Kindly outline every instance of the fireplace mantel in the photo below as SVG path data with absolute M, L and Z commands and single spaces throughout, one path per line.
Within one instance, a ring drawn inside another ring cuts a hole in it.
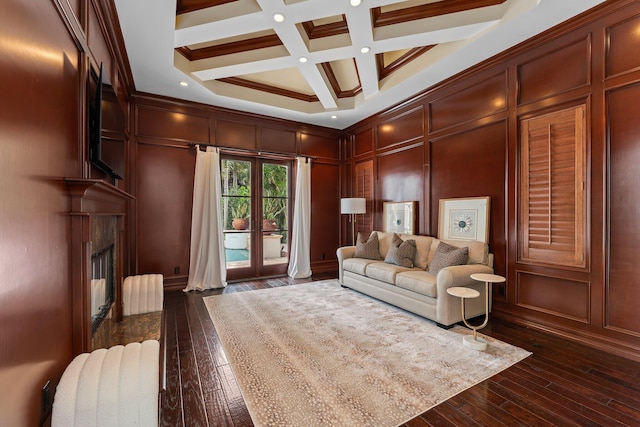
M 116 187 L 101 180 L 77 178 L 63 178 L 66 184 L 72 200 L 71 213 L 93 213 L 123 215 L 125 214 L 128 200 L 135 199 L 132 195 Z
M 116 222 L 115 245 L 115 295 L 113 308 L 117 319 L 121 320 L 122 314 L 123 248 L 124 220 L 129 202 L 135 198 L 131 194 L 101 180 L 78 178 L 63 178 L 71 200 L 70 212 L 71 220 L 71 249 L 72 287 L 71 292 L 73 308 L 73 350 L 75 354 L 91 351 L 91 285 L 92 273 L 91 269 L 92 237 L 96 234 L 94 228 L 98 222 L 95 218 L 99 216 L 112 216 Z

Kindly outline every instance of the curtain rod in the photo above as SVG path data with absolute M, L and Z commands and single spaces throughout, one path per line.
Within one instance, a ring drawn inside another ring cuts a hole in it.
M 219 146 L 215 144 L 199 143 L 194 142 L 190 142 L 187 144 L 191 147 L 199 146 L 210 147 L 216 147 L 222 149 L 220 150 L 242 153 L 254 153 L 259 155 L 263 154 L 268 155 L 284 157 L 290 158 L 303 157 L 308 159 L 317 160 L 317 156 L 302 155 L 298 155 L 290 153 L 277 152 L 265 150 L 259 150 L 238 148 L 228 147 Z

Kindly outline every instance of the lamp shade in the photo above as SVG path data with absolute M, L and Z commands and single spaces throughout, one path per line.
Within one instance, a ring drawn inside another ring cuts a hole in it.
M 366 213 L 366 198 L 341 198 L 341 214 L 361 214 Z

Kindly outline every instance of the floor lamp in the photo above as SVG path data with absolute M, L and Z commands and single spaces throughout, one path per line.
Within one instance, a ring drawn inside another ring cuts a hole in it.
M 356 214 L 362 214 L 366 213 L 366 198 L 341 198 L 341 214 L 349 214 L 352 230 L 352 244 L 355 245 L 356 243 Z

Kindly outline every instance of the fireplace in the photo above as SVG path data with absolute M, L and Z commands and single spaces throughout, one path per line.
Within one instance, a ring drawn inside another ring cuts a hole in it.
M 111 317 L 111 308 L 114 302 L 115 294 L 115 256 L 114 243 L 107 247 L 91 255 L 91 267 L 92 271 L 91 288 L 91 331 L 93 335 L 106 317 Z
M 128 202 L 134 198 L 119 188 L 100 180 L 77 178 L 64 178 L 71 198 L 71 250 L 73 326 L 73 341 L 74 355 L 100 348 L 98 343 L 94 346 L 93 339 L 108 333 L 111 324 L 122 319 L 122 288 L 124 257 L 123 243 L 124 219 Z

